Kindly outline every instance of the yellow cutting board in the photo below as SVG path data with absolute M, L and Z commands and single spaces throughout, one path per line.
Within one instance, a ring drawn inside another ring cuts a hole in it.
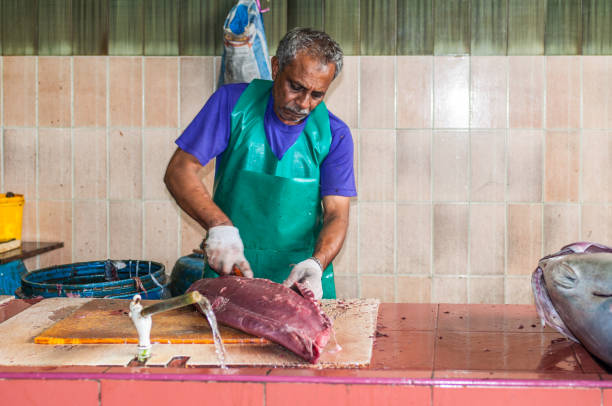
M 94 299 L 78 308 L 69 315 L 51 326 L 35 337 L 34 342 L 38 344 L 115 344 L 138 343 L 138 336 L 137 331 L 128 314 L 130 300 L 110 299 Z M 152 343 L 183 344 L 213 344 L 212 332 L 204 316 L 197 312 L 193 306 L 185 307 L 153 315 L 152 329 L 150 338 Z M 264 344 L 270 341 L 224 326 L 219 326 L 223 342 L 229 344 Z M 143 301 L 144 307 L 159 301 Z

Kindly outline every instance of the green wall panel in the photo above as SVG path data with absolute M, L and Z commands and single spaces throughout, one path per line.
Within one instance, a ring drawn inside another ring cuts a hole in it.
M 324 30 L 337 40 L 347 55 L 612 55 L 612 0 L 261 0 L 262 7 L 271 9 L 263 17 L 270 54 L 274 55 L 279 41 L 289 28 L 306 26 Z M 0 0 L 0 55 L 223 55 L 223 22 L 237 0 Z
M 114 55 L 143 55 L 144 51 L 144 0 L 110 0 L 109 7 L 109 54 Z
M 433 0 L 397 0 L 397 54 L 402 55 L 429 55 L 433 54 Z
M 586 55 L 612 55 L 612 0 L 582 0 L 583 32 L 583 41 L 582 52 Z
M 471 0 L 471 43 L 470 50 L 472 55 L 505 55 L 507 50 L 507 10 L 508 0 Z
M 223 26 L 226 16 L 235 4 L 235 0 L 180 0 L 179 37 L 179 53 L 182 55 L 221 55 L 223 51 Z
M 326 0 L 324 6 L 324 28 L 327 33 L 339 43 L 345 55 L 360 55 L 360 0 Z
M 395 55 L 396 51 L 396 36 L 397 16 L 396 1 L 365 0 L 361 0 L 360 9 L 360 21 L 361 55 Z
M 546 18 L 546 0 L 509 0 L 508 37 L 508 55 L 540 55 L 544 54 L 544 34 Z
M 72 0 L 72 52 L 76 55 L 106 55 L 108 52 L 108 0 Z
M 470 53 L 470 4 L 469 0 L 434 0 L 434 55 L 461 55 Z
M 1 0 L 2 16 L 1 24 L 2 38 L 2 49 L 3 55 L 36 55 L 38 51 L 37 46 L 37 0 Z
M 547 16 L 545 28 L 545 55 L 576 55 L 581 53 L 581 37 L 582 33 L 581 8 L 581 0 L 548 0 L 547 5 Z
M 71 0 L 38 0 L 38 55 L 72 55 L 72 20 L 71 16 L 72 10 L 72 4 Z
M 262 8 L 270 7 L 270 11 L 263 14 L 263 18 L 270 56 L 275 55 L 276 49 L 280 40 L 285 34 L 287 30 L 287 21 L 288 9 L 287 0 L 275 0 L 270 2 L 266 2 L 262 1 Z
M 203 54 L 206 55 L 216 55 L 218 56 L 223 54 L 223 26 L 226 18 L 232 7 L 236 4 L 235 0 L 205 0 L 206 6 L 203 10 L 203 22 L 205 30 L 205 38 Z
M 308 27 L 323 31 L 323 0 L 288 0 L 287 30 L 297 27 Z
M 180 0 L 179 31 L 179 55 L 206 55 L 207 47 L 209 54 L 214 54 L 214 43 L 212 48 L 206 45 L 207 37 L 211 37 L 212 43 L 214 40 L 214 29 L 210 31 L 210 35 L 207 31 L 211 28 L 210 25 L 204 24 L 205 13 L 208 13 L 217 6 L 216 1 L 198 0 Z
M 150 56 L 158 55 L 165 56 L 174 56 L 179 54 L 178 35 L 178 16 L 179 12 L 178 3 L 174 0 L 150 0 L 145 4 L 144 17 L 144 54 Z

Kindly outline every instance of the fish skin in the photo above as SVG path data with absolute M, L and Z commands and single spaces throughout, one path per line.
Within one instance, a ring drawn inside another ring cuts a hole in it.
M 612 367 L 612 248 L 599 244 L 582 242 L 565 246 L 559 252 L 542 258 L 532 276 L 532 285 L 539 315 L 547 323 L 567 337 L 582 344 L 590 352 L 608 365 Z

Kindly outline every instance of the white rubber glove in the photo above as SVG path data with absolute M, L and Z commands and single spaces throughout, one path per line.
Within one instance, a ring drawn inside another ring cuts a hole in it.
M 229 275 L 233 273 L 233 267 L 237 265 L 243 276 L 253 278 L 253 273 L 249 264 L 244 255 L 244 247 L 237 228 L 232 226 L 217 226 L 209 228 L 204 248 L 209 266 L 222 275 Z
M 301 262 L 294 266 L 289 276 L 282 284 L 286 287 L 292 287 L 296 282 L 306 284 L 309 289 L 314 293 L 315 299 L 321 299 L 323 295 L 322 285 L 321 281 L 322 275 L 322 268 L 312 257 Z

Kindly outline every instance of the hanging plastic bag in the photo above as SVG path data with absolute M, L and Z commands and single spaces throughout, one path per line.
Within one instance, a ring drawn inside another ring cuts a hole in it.
M 247 83 L 254 79 L 266 79 L 271 80 L 271 71 L 264 26 L 257 0 L 239 0 L 235 6 L 231 9 L 224 23 L 224 51 L 221 66 L 221 73 L 219 79 L 219 85 L 231 83 Z

